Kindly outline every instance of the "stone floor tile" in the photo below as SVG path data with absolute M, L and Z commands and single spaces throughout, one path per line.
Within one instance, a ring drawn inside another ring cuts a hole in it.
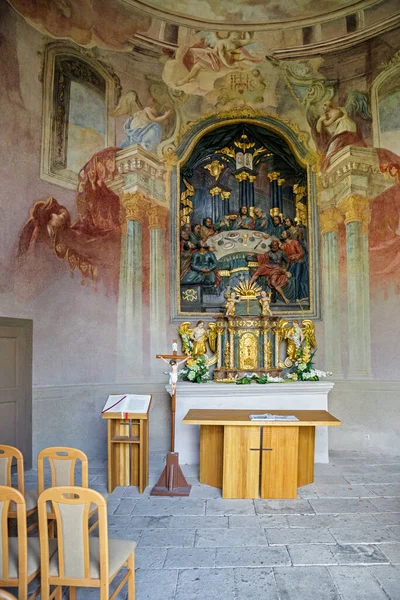
M 228 527 L 228 517 L 220 516 L 182 516 L 180 517 L 172 517 L 170 525 L 170 528 L 204 529 L 205 528 L 217 528 L 219 529 Z
M 400 567 L 388 565 L 389 566 L 377 566 L 371 567 L 371 571 L 374 576 L 378 581 L 383 588 L 390 600 L 400 600 Z
M 162 569 L 166 558 L 168 549 L 167 548 L 141 547 L 137 547 L 135 551 L 135 565 L 137 569 Z
M 178 581 L 175 600 L 235 600 L 235 590 L 233 569 L 213 569 L 189 569 L 179 571 Z M 138 599 L 142 599 L 138 594 Z
M 314 484 L 320 484 L 341 485 L 349 485 L 349 482 L 345 479 L 341 473 L 333 473 L 331 474 L 322 474 L 316 475 L 314 480 Z
M 356 485 L 352 486 L 348 484 L 346 485 L 324 484 L 314 484 L 314 488 L 316 493 L 319 498 L 352 498 L 373 497 L 377 495 L 370 489 L 362 485 Z
M 226 547 L 259 546 L 267 545 L 267 539 L 262 529 L 258 528 L 215 529 L 200 529 L 196 530 L 195 547 Z
M 339 566 L 329 567 L 329 571 L 340 593 L 342 600 L 388 600 L 387 596 L 369 570 L 365 567 Z
M 215 567 L 215 558 L 216 550 L 211 548 L 169 548 L 168 550 L 164 568 L 169 569 L 204 568 L 211 568 Z
M 136 541 L 138 543 L 142 534 L 143 530 L 126 527 L 117 526 L 109 525 L 108 528 L 108 532 L 109 538 L 132 540 Z M 98 529 L 94 531 L 96 537 L 98 537 Z
M 382 564 L 388 563 L 387 558 L 382 552 L 381 549 L 373 545 L 362 545 L 350 544 L 348 545 L 343 545 L 331 546 L 331 550 L 339 565 L 359 565 Z
M 111 498 L 122 498 L 127 489 L 136 489 L 134 488 L 128 488 L 124 486 L 116 486 L 112 492 L 109 496 Z
M 137 501 L 137 500 L 129 498 L 121 498 L 119 503 L 116 509 L 113 514 L 115 515 L 122 516 L 130 516 L 132 513 L 136 505 Z
M 362 513 L 352 513 L 348 514 L 344 513 L 342 514 L 329 514 L 307 515 L 287 515 L 286 518 L 290 527 L 304 527 L 308 528 L 319 527 L 338 527 L 356 524 L 365 525 L 370 525 L 374 526 L 377 522 L 374 514 Z
M 235 594 L 236 600 L 279 600 L 275 579 L 272 569 L 234 568 Z
M 315 490 L 314 485 L 315 484 L 310 484 L 298 488 L 297 498 L 301 500 L 303 499 L 316 498 L 318 497 Z
M 374 516 L 377 521 L 383 525 L 394 526 L 399 526 L 400 524 L 400 512 L 388 512 L 386 513 L 375 513 Z
M 281 600 L 341 600 L 337 590 L 328 571 L 328 568 L 323 566 L 319 567 L 312 566 L 310 567 L 292 567 L 276 568 L 274 571 L 277 585 Z
M 320 528 L 313 529 L 297 528 L 285 528 L 281 529 L 265 529 L 265 531 L 269 545 L 309 544 L 336 544 L 335 540 L 332 536 L 328 529 Z
M 112 515 L 116 510 L 119 505 L 120 501 L 120 498 L 113 498 L 109 496 L 107 499 L 107 511 L 109 515 Z
M 234 528 L 249 527 L 251 528 L 258 527 L 262 528 L 287 527 L 288 525 L 285 515 L 260 515 L 258 516 L 229 516 L 229 528 Z
M 267 514 L 314 514 L 314 510 L 310 504 L 310 501 L 306 500 L 292 499 L 294 500 L 255 500 L 255 507 L 256 513 L 260 515 Z
M 175 596 L 177 584 L 178 572 L 177 570 L 165 570 L 143 569 L 137 569 L 136 574 L 136 596 L 138 600 L 175 600 Z
M 369 484 L 365 486 L 377 496 L 392 497 L 392 496 L 396 497 L 400 497 L 400 483 L 396 484 Z
M 171 516 L 161 516 L 163 517 L 155 516 L 156 517 L 148 516 L 150 517 L 142 516 L 135 516 L 130 518 L 129 525 L 130 527 L 142 529 L 148 529 L 169 528 L 172 518 Z M 185 525 L 181 525 L 182 529 L 186 527 Z
M 285 566 L 291 564 L 289 555 L 285 547 L 259 547 L 225 548 L 217 548 L 216 553 L 216 567 L 250 567 Z
M 387 472 L 400 473 L 400 463 L 399 459 L 396 463 L 392 464 L 381 464 L 379 465 L 379 469 L 385 472 Z
M 343 472 L 343 477 L 351 484 L 395 484 L 400 483 L 400 473 L 393 473 L 391 472 L 387 473 L 382 471 L 381 472 L 360 474 Z
M 400 565 L 400 544 L 398 543 L 389 544 L 391 543 L 387 544 L 382 544 L 380 547 L 381 551 L 387 556 L 391 563 Z
M 289 545 L 288 549 L 292 562 L 294 566 L 312 566 L 310 565 L 319 566 L 334 565 L 338 564 L 337 560 L 333 554 L 331 545 L 303 544 L 296 545 Z
M 139 540 L 138 547 L 153 547 L 157 548 L 164 547 L 186 547 L 190 548 L 194 546 L 195 533 L 194 531 L 183 529 L 171 529 L 152 529 L 144 530 Z
M 135 498 L 137 499 L 147 497 L 149 497 L 152 487 L 152 485 L 150 485 L 145 488 L 144 493 L 140 493 L 139 488 L 136 486 L 131 486 L 123 488 L 124 489 L 124 493 L 123 497 Z M 153 485 L 156 483 L 155 481 Z
M 167 498 L 151 497 L 137 500 L 132 516 L 168 516 L 189 515 L 200 516 L 205 514 L 205 500 L 185 498 Z
M 394 534 L 396 538 L 396 540 L 400 542 L 400 526 L 391 526 L 390 528 L 391 530 Z
M 190 496 L 191 498 L 210 499 L 214 499 L 221 498 L 221 489 L 212 486 L 200 484 L 198 480 L 194 478 L 188 478 L 187 480 L 189 485 L 192 485 Z
M 337 513 L 370 513 L 377 512 L 377 507 L 371 503 L 373 500 L 365 499 L 356 499 L 351 498 L 347 499 L 322 499 L 314 500 L 312 499 L 309 501 L 316 514 Z
M 371 499 L 371 501 L 378 510 L 374 512 L 400 512 L 400 498 L 388 498 L 382 497 Z
M 375 525 L 355 524 L 342 527 L 330 527 L 330 531 L 339 544 L 376 544 L 394 542 L 398 540 L 395 533 L 388 528 L 376 523 Z
M 206 515 L 218 515 L 222 516 L 241 515 L 255 515 L 254 503 L 253 500 L 220 499 L 211 499 L 206 501 Z

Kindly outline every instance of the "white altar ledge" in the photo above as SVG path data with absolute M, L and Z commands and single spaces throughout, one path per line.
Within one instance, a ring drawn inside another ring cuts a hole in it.
M 200 384 L 181 382 L 177 383 L 176 405 L 175 451 L 179 453 L 179 464 L 199 465 L 199 426 L 183 425 L 182 420 L 190 409 L 221 409 L 300 410 L 324 410 L 329 411 L 328 402 L 328 395 L 335 383 L 330 381 L 299 382 L 276 384 L 260 384 L 240 385 L 211 382 Z M 316 427 L 315 450 L 315 463 L 329 463 L 328 446 L 328 427 Z M 170 385 L 165 387 L 170 392 Z

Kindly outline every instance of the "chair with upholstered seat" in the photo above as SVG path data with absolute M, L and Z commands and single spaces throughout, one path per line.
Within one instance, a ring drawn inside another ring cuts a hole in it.
M 37 500 L 38 494 L 36 490 L 25 490 L 24 475 L 24 461 L 22 453 L 15 447 L 7 445 L 0 445 L 0 485 L 12 487 L 12 473 L 13 459 L 15 460 L 17 469 L 17 490 L 24 496 L 26 504 L 26 511 L 27 517 L 35 513 L 37 505 Z M 9 518 L 16 518 L 16 505 L 10 504 Z M 29 527 L 28 531 L 37 526 L 34 524 Z
M 17 489 L 7 486 L 0 486 L 0 587 L 18 588 L 18 600 L 24 600 L 28 599 L 28 584 L 39 574 L 40 564 L 39 538 L 35 537 L 27 537 L 26 504 L 23 496 Z M 16 507 L 17 531 L 17 537 L 9 537 L 7 523 L 11 503 Z M 54 540 L 50 540 L 48 552 L 53 555 L 55 548 Z M 29 598 L 32 600 L 38 596 L 40 589 L 38 588 Z
M 50 466 L 51 480 L 50 487 L 63 486 L 72 486 L 76 485 L 76 471 L 77 463 L 80 463 L 81 468 L 80 487 L 88 488 L 88 460 L 86 454 L 78 449 L 66 447 L 49 447 L 40 451 L 37 461 L 38 471 L 38 494 L 40 495 L 45 489 L 45 466 L 47 460 Z M 50 531 L 53 532 L 53 528 L 55 517 L 54 513 L 48 516 L 54 522 L 50 524 Z M 90 518 L 94 515 L 97 509 L 94 505 L 90 511 Z M 90 533 L 97 525 L 97 520 L 90 528 Z
M 136 543 L 130 540 L 108 539 L 106 502 L 103 496 L 95 490 L 72 486 L 49 488 L 39 496 L 38 505 L 41 561 L 41 600 L 48 600 L 53 593 L 56 600 L 61 599 L 63 586 L 69 587 L 70 598 L 75 600 L 77 587 L 100 588 L 100 600 L 109 600 L 109 587 L 111 583 L 122 567 L 126 567 L 128 571 L 110 597 L 110 600 L 115 599 L 126 583 L 128 588 L 128 600 L 135 600 L 135 584 L 134 551 Z M 51 503 L 51 513 L 55 515 L 58 535 L 56 540 L 58 552 L 52 559 L 49 555 L 49 541 L 47 503 Z M 98 511 L 98 537 L 89 536 L 88 524 L 91 507 L 94 503 Z M 50 595 L 50 586 L 56 587 Z

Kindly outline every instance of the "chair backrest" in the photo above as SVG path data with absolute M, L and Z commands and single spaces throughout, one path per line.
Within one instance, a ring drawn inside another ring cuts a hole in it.
M 11 471 L 13 459 L 15 459 L 17 467 L 18 489 L 24 496 L 24 462 L 22 453 L 16 448 L 12 446 L 0 444 L 0 485 L 12 487 Z
M 108 542 L 107 519 L 107 506 L 104 497 L 94 490 L 76 486 L 63 486 L 46 489 L 38 498 L 38 509 L 41 557 L 41 571 L 42 581 L 48 580 L 49 572 L 48 512 L 46 508 L 46 502 L 52 502 L 51 510 L 55 516 L 57 528 L 58 572 L 60 579 L 91 579 L 90 569 L 91 561 L 98 561 L 99 580 L 108 581 Z M 91 504 L 97 504 L 99 527 L 99 554 L 94 557 L 90 557 L 89 534 L 89 516 Z
M 10 579 L 9 574 L 9 547 L 8 524 L 8 516 L 10 509 L 10 503 L 14 502 L 16 504 L 17 520 L 18 546 L 18 573 L 19 587 L 23 589 L 27 589 L 27 538 L 26 507 L 25 500 L 22 494 L 14 488 L 7 486 L 0 486 L 0 581 Z
M 41 451 L 38 455 L 38 494 L 40 495 L 45 489 L 45 459 L 49 461 L 51 476 L 51 487 L 70 486 L 75 486 L 75 467 L 78 460 L 81 464 L 81 487 L 88 487 L 88 460 L 86 454 L 78 449 L 66 447 L 49 447 Z

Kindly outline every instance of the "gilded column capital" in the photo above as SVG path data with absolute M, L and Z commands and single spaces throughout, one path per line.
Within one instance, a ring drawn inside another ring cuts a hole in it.
M 222 189 L 220 187 L 216 186 L 212 188 L 211 187 L 210 192 L 211 196 L 214 197 L 216 195 L 221 195 L 222 191 Z
M 143 222 L 145 219 L 149 203 L 148 199 L 140 192 L 135 192 L 133 193 L 128 193 L 124 194 L 121 198 L 121 222 L 123 223 L 127 221 L 132 220 Z
M 167 208 L 162 206 L 157 205 L 153 205 L 148 211 L 149 229 L 153 229 L 152 228 L 164 230 L 167 228 L 167 224 L 168 212 Z
M 287 179 L 282 178 L 278 178 L 277 180 L 279 188 L 280 187 L 282 187 L 286 180 Z
M 319 214 L 320 222 L 321 234 L 323 235 L 329 232 L 337 232 L 339 228 L 339 225 L 343 222 L 343 218 L 340 212 L 337 208 L 329 208 Z
M 345 224 L 353 222 L 362 222 L 360 223 L 368 222 L 369 216 L 369 206 L 370 198 L 356 194 L 352 194 L 338 202 L 337 207 L 343 216 Z
M 272 173 L 268 173 L 267 176 L 270 182 L 275 181 L 277 181 L 280 177 L 280 172 L 270 172 Z

